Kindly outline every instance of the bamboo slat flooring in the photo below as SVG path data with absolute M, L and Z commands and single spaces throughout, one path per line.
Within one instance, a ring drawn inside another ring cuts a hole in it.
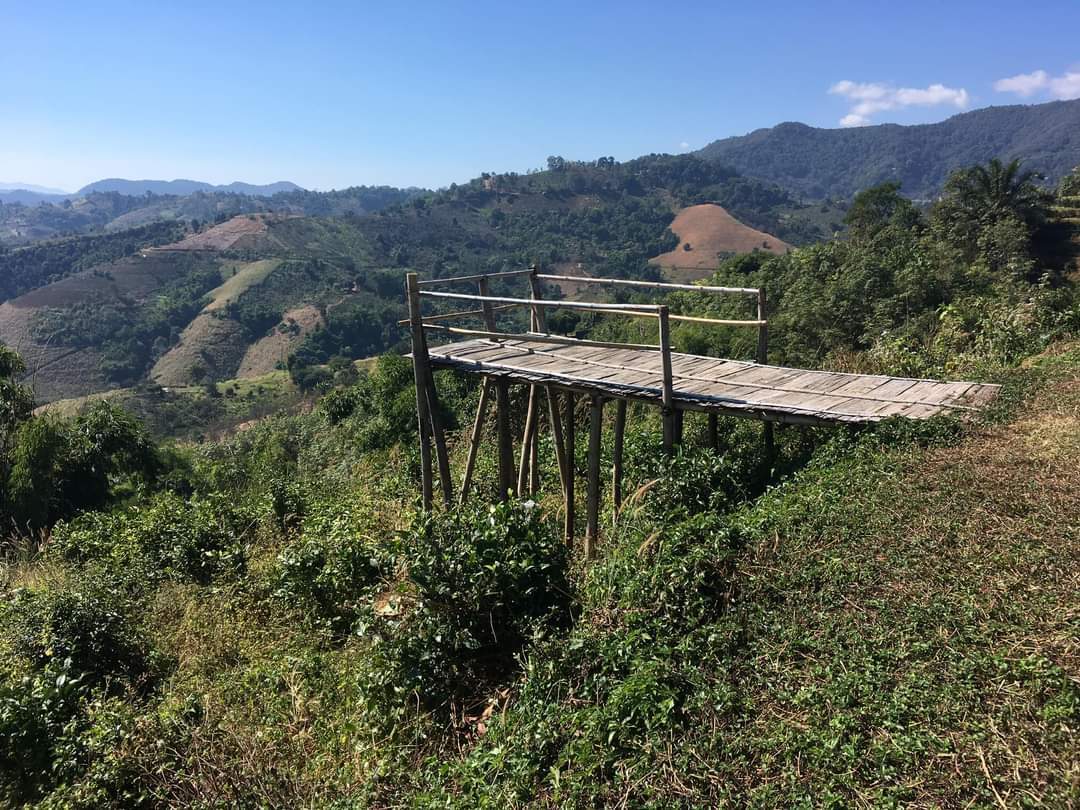
M 871 422 L 894 416 L 923 419 L 942 413 L 969 413 L 985 407 L 998 393 L 998 385 L 963 382 L 949 382 L 795 369 L 738 361 L 671 353 L 674 402 L 676 408 L 744 416 L 772 421 L 819 424 Z M 429 347 L 430 362 L 435 367 L 452 368 L 516 382 L 545 384 L 584 393 L 660 403 L 663 381 L 661 352 L 641 349 L 616 349 L 543 343 L 522 339 L 493 340 L 484 338 Z

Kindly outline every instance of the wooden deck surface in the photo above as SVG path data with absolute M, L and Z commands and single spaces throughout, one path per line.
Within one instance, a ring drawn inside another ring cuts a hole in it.
M 921 419 L 945 412 L 962 413 L 980 410 L 998 394 L 998 385 L 803 370 L 739 361 L 672 353 L 674 403 L 677 408 L 745 416 L 773 421 L 815 424 L 871 422 L 894 416 Z M 431 365 L 509 379 L 516 382 L 545 384 L 613 397 L 644 400 L 658 404 L 662 395 L 661 355 L 659 351 L 554 345 L 530 341 L 526 338 L 496 341 L 484 338 L 428 347 Z

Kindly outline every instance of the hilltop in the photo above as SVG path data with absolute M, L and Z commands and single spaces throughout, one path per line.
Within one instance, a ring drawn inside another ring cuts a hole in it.
M 157 180 L 131 180 L 115 178 L 110 178 L 93 182 L 79 189 L 75 196 L 83 196 L 95 192 L 114 192 L 135 196 L 149 194 L 187 195 L 197 192 L 210 192 L 243 194 L 253 196 L 271 196 L 278 193 L 305 190 L 300 186 L 287 180 L 262 185 L 237 182 L 217 185 L 199 181 L 179 179 L 169 181 Z
M 732 167 L 743 174 L 777 184 L 791 192 L 809 199 L 845 199 L 866 188 L 888 181 L 899 181 L 906 196 L 918 199 L 936 198 L 948 174 L 957 168 L 984 162 L 994 157 L 1024 159 L 1026 167 L 1046 174 L 1049 183 L 1055 183 L 1080 163 L 1080 100 L 1028 105 L 990 107 L 956 115 L 939 123 L 910 126 L 887 124 L 846 129 L 821 129 L 793 122 L 711 142 L 696 154 Z
M 262 200 L 239 195 L 206 194 L 139 198 L 95 191 L 82 206 L 112 217 L 103 227 L 107 234 L 38 242 L 0 255 L 10 279 L 0 298 L 0 339 L 23 353 L 39 402 L 75 397 L 142 382 L 182 386 L 265 373 L 287 363 L 302 386 L 315 385 L 332 357 L 360 358 L 395 347 L 403 337 L 395 322 L 402 315 L 401 274 L 408 268 L 430 275 L 460 274 L 481 267 L 522 266 L 536 260 L 562 270 L 582 267 L 593 273 L 639 276 L 656 273 L 649 261 L 685 244 L 669 228 L 693 221 L 687 233 L 696 245 L 693 278 L 707 274 L 725 255 L 815 238 L 835 227 L 841 211 L 804 210 L 778 189 L 693 157 L 656 155 L 621 164 L 607 158 L 588 163 L 553 159 L 548 171 L 486 176 L 437 192 L 372 188 L 321 193 L 295 190 Z M 232 217 L 225 208 L 210 224 L 176 216 L 154 222 L 168 212 L 231 203 L 246 209 Z M 720 215 L 695 218 L 695 206 Z M 50 212 L 51 205 L 25 211 Z

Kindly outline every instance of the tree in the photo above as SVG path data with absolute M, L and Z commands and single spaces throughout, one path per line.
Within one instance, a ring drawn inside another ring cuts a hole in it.
M 1063 198 L 1080 196 L 1080 166 L 1077 166 L 1067 175 L 1060 181 L 1057 191 L 1058 196 Z
M 1026 225 L 1029 233 L 1045 221 L 1048 196 L 1035 182 L 1043 176 L 1033 171 L 1021 171 L 1021 161 L 1013 160 L 1006 164 L 994 157 L 986 166 L 978 165 L 953 172 L 946 182 L 943 195 L 934 210 L 934 219 L 946 238 L 965 252 L 969 259 L 977 258 L 980 234 L 986 229 L 1009 219 L 1015 219 Z
M 31 416 L 34 404 L 33 394 L 30 389 L 17 381 L 17 377 L 25 371 L 25 365 L 22 359 L 17 353 L 5 346 L 0 345 L 0 481 L 6 480 L 9 470 L 10 450 L 14 434 L 19 424 Z
M 915 226 L 920 220 L 919 212 L 911 202 L 899 193 L 901 185 L 899 182 L 887 182 L 863 191 L 856 195 L 844 219 L 852 239 L 860 239 L 872 237 L 885 227 L 891 224 L 907 228 Z

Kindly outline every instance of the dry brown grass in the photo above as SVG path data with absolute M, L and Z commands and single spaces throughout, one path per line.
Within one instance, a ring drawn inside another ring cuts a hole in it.
M 776 237 L 743 224 L 728 213 L 723 207 L 713 204 L 703 204 L 683 208 L 669 227 L 679 237 L 680 243 L 674 250 L 651 259 L 651 263 L 662 267 L 703 271 L 713 271 L 726 255 L 763 250 L 771 253 L 782 254 L 788 252 L 792 247 Z

